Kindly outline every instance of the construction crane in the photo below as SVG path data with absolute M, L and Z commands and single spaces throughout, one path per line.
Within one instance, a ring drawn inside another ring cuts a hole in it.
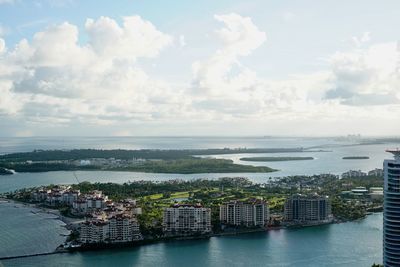
M 73 173 L 73 174 L 78 184 L 80 184 L 80 182 L 74 170 Z

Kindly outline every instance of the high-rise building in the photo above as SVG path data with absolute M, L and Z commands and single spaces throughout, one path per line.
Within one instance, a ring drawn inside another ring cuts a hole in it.
M 206 234 L 211 232 L 211 209 L 203 207 L 200 205 L 177 204 L 170 207 L 164 209 L 163 222 L 163 230 L 165 234 L 170 235 L 189 235 L 197 233 L 202 234 Z
M 232 201 L 225 203 L 220 206 L 220 212 L 219 216 L 222 223 L 230 225 L 251 227 L 258 226 L 264 226 L 267 224 L 269 217 L 269 211 L 268 206 L 266 202 L 262 200 L 258 200 L 254 200 L 246 201 L 247 202 L 237 201 Z
M 139 228 L 139 224 L 135 216 L 127 213 L 121 212 L 114 213 L 112 212 L 106 216 L 102 216 L 91 218 L 89 218 L 84 222 L 80 224 L 80 241 L 87 244 L 94 243 L 116 243 L 131 242 L 143 239 Z
M 284 213 L 285 221 L 295 223 L 305 224 L 312 223 L 324 223 L 332 221 L 331 206 L 328 197 L 324 196 L 320 196 L 316 194 L 312 195 L 306 195 L 296 194 L 287 199 L 285 203 L 284 209 Z
M 384 160 L 384 202 L 383 237 L 383 262 L 385 267 L 394 266 L 400 266 L 400 149 L 395 150 L 386 150 L 394 155 L 394 159 L 389 160 L 389 159 Z

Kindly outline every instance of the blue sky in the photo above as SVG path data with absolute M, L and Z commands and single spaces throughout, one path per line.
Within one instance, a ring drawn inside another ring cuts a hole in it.
M 57 135 L 285 135 L 333 135 L 355 133 L 370 135 L 397 135 L 400 128 L 392 123 L 400 114 L 399 73 L 400 58 L 397 44 L 399 39 L 400 5 L 398 1 L 212 1 L 98 1 L 50 0 L 44 1 L 0 0 L 0 91 L 4 97 L 0 101 L 0 126 L 4 129 L 0 135 L 8 136 Z M 370 128 L 371 121 L 379 127 Z

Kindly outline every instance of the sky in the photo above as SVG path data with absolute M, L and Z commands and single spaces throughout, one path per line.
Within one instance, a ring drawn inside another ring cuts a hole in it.
M 313 1 L 309 0 L 288 1 L 256 0 L 251 1 L 213 0 L 194 1 L 184 0 L 161 1 L 141 0 L 98 1 L 90 0 L 0 0 L 0 137 L 54 136 L 249 136 L 257 135 L 328 136 L 354 134 L 400 136 L 400 2 L 396 0 Z

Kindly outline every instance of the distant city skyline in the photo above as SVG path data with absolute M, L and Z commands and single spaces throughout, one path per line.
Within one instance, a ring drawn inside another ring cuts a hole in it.
M 360 133 L 365 136 L 398 136 L 400 132 L 400 39 L 398 30 L 400 1 L 353 1 L 340 4 L 336 1 L 319 2 L 304 0 L 294 2 L 284 1 L 159 1 L 123 0 L 113 4 L 107 1 L 49 0 L 38 1 L 16 0 L 0 0 L 0 136 L 20 137 L 41 136 L 236 136 L 244 135 L 251 136 L 341 136 Z

